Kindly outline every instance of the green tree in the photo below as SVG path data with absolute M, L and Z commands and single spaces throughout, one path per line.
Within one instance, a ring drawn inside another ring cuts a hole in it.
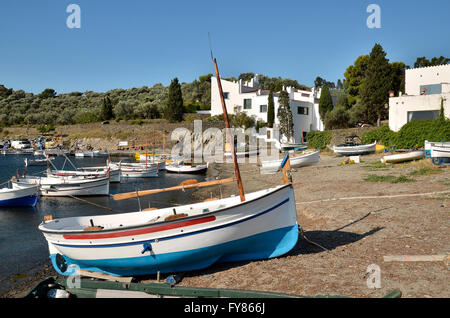
M 387 117 L 387 107 L 385 107 L 389 99 L 389 91 L 392 87 L 392 69 L 388 59 L 386 59 L 386 54 L 381 45 L 377 43 L 373 48 L 369 56 L 369 61 L 367 67 L 366 76 L 362 82 L 360 89 L 360 94 L 361 102 L 365 110 L 365 117 L 364 119 L 370 123 L 380 125 L 380 121 L 386 117 Z
M 344 88 L 348 94 L 348 97 L 350 105 L 355 105 L 359 98 L 359 92 L 362 82 L 366 76 L 366 72 L 368 64 L 369 59 L 369 55 L 361 55 L 355 60 L 354 64 L 349 66 L 346 70 L 344 74 L 345 79 L 344 82 Z
M 279 105 L 277 113 L 277 116 L 280 123 L 280 133 L 286 137 L 289 142 L 293 135 L 293 125 L 294 127 L 292 113 L 290 108 L 289 95 L 286 91 L 281 91 L 279 95 L 279 100 L 278 98 Z
M 419 57 L 417 58 L 415 63 L 414 64 L 414 68 L 425 67 L 431 66 L 444 65 L 450 63 L 450 58 L 447 58 L 443 56 L 439 56 L 441 57 L 434 57 L 430 60 L 429 60 L 425 57 Z
M 39 98 L 43 99 L 52 98 L 56 96 L 57 94 L 55 90 L 50 88 L 47 88 L 38 95 Z
M 391 65 L 392 79 L 392 85 L 391 89 L 395 92 L 395 96 L 397 96 L 399 92 L 405 92 L 405 70 L 409 67 L 402 62 L 394 62 L 389 65 Z
M 181 86 L 178 81 L 178 78 L 174 78 L 171 82 L 168 93 L 168 97 L 166 106 L 165 111 L 165 116 L 169 121 L 174 122 L 178 121 L 178 122 L 183 120 L 183 99 L 181 90 Z
M 273 128 L 274 121 L 275 117 L 274 108 L 274 103 L 273 92 L 274 91 L 270 90 L 268 98 L 268 102 L 267 119 L 267 124 L 269 128 Z
M 113 119 L 114 115 L 113 112 L 113 108 L 112 103 L 109 97 L 108 96 L 104 98 L 103 97 L 102 103 L 101 114 L 100 116 L 101 120 L 108 120 Z
M 319 102 L 319 113 L 322 120 L 324 120 L 327 113 L 333 110 L 333 108 L 334 108 L 332 99 L 328 86 L 324 85 L 321 90 L 321 94 Z

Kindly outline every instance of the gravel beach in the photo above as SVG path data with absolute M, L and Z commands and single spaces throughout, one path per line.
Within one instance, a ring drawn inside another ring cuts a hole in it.
M 380 163 L 381 153 L 361 157 L 362 163 L 340 165 L 346 158 L 324 153 L 316 166 L 294 168 L 292 174 L 295 193 L 298 221 L 303 230 L 304 236 L 300 236 L 297 245 L 287 254 L 281 257 L 267 260 L 218 264 L 203 270 L 186 273 L 179 286 L 243 289 L 277 292 L 310 296 L 330 294 L 354 297 L 382 297 L 397 288 L 401 290 L 403 297 L 413 298 L 417 297 L 450 298 L 448 260 L 427 262 L 385 262 L 383 256 L 396 255 L 449 255 L 450 249 L 450 167 L 437 167 L 432 165 L 429 159 L 393 165 Z M 39 281 L 56 273 L 49 263 L 41 265 L 35 271 L 9 279 L 10 290 L 0 296 L 8 298 L 22 297 Z M 250 192 L 280 184 L 283 174 L 261 175 L 257 164 L 239 164 L 245 192 Z M 194 191 L 191 196 L 193 202 L 213 197 L 239 195 L 235 183 L 218 187 L 204 188 Z M 233 164 L 211 164 L 209 171 L 210 177 L 226 178 L 234 175 Z M 380 269 L 380 284 L 375 289 L 367 286 L 373 274 L 366 272 L 372 263 Z

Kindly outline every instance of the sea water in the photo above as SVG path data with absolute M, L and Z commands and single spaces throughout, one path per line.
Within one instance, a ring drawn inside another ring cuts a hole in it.
M 53 215 L 55 219 L 75 216 L 106 215 L 118 213 L 134 212 L 139 210 L 139 205 L 143 209 L 150 207 L 160 208 L 189 203 L 189 194 L 193 190 L 168 192 L 142 197 L 138 200 L 135 198 L 116 202 L 111 196 L 96 196 L 80 197 L 83 201 L 68 197 L 39 197 L 36 207 L 0 207 L 0 292 L 4 281 L 11 281 L 11 278 L 39 267 L 46 263 L 49 255 L 47 243 L 42 233 L 38 230 L 38 226 L 43 220 L 45 215 Z M 159 177 L 153 178 L 122 178 L 120 183 L 110 183 L 110 194 L 129 192 L 140 190 L 164 188 L 178 185 L 183 181 L 189 179 L 195 179 L 200 182 L 206 180 L 204 175 L 171 174 L 160 170 Z M 33 159 L 33 155 L 0 155 L 0 183 L 5 183 L 19 171 L 22 175 L 22 170 L 26 167 L 26 175 L 44 176 L 47 166 L 35 166 L 25 167 L 24 158 Z M 81 158 L 69 157 L 71 162 L 77 167 L 102 166 L 106 164 L 106 158 Z M 75 170 L 64 157 L 59 156 L 51 162 L 60 170 L 64 165 L 67 170 Z M 2 184 L 0 188 L 8 186 L 6 184 Z

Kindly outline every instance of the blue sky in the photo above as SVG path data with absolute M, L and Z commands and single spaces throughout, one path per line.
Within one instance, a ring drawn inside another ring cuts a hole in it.
M 53 88 L 59 93 L 91 90 L 101 92 L 116 88 L 152 86 L 156 83 L 168 85 L 175 76 L 182 82 L 189 82 L 202 75 L 214 72 L 209 50 L 208 31 L 211 35 L 212 46 L 222 77 L 237 76 L 245 71 L 294 79 L 311 86 L 318 75 L 332 82 L 344 78 L 345 69 L 360 55 L 369 53 L 375 43 L 382 45 L 390 61 L 402 61 L 412 66 L 417 57 L 450 56 L 450 0 L 419 1 L 415 0 L 380 0 L 264 1 L 174 0 L 170 1 L 136 0 L 42 0 L 38 1 L 18 0 L 1 0 L 0 8 L 0 83 L 9 88 L 37 93 L 46 88 Z M 81 29 L 70 29 L 66 26 L 67 6 L 73 2 L 81 7 Z M 365 23 L 369 15 L 365 10 L 371 2 L 381 7 L 381 29 L 369 29 Z

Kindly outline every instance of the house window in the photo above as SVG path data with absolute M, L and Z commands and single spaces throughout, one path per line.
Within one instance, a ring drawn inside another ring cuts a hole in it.
M 244 99 L 244 109 L 251 109 L 251 104 L 252 100 L 250 99 Z
M 308 107 L 304 107 L 298 106 L 297 111 L 298 109 L 298 114 L 303 115 L 307 115 L 309 114 L 309 110 Z
M 433 120 L 438 118 L 440 113 L 440 110 L 433 110 L 431 111 L 409 111 L 407 112 L 407 116 L 408 122 L 410 122 L 420 120 Z
M 229 92 L 223 92 L 223 95 L 224 99 L 229 99 Z
M 260 105 L 260 113 L 267 113 L 267 105 Z

